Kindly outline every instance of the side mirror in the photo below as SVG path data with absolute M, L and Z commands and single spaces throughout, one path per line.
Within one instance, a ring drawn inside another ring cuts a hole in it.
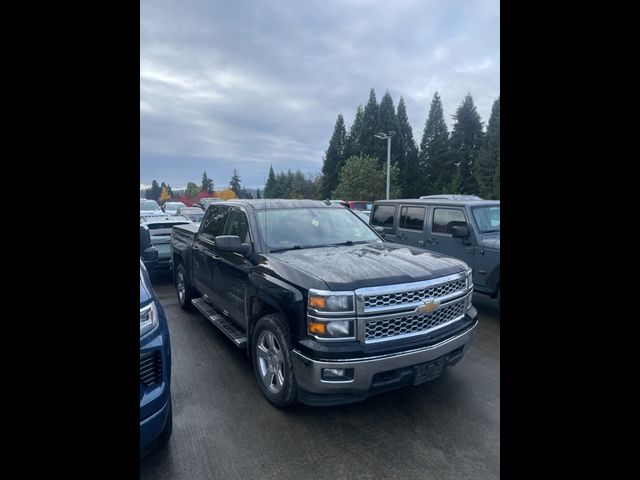
M 157 261 L 158 259 L 158 251 L 155 246 L 154 248 L 153 246 L 146 249 L 145 249 L 142 256 L 143 260 L 143 262 L 147 263 L 148 262 L 153 263 Z
M 455 238 L 465 238 L 469 237 L 470 234 L 468 226 L 453 226 L 452 229 L 452 237 Z
M 140 256 L 143 256 L 144 252 L 147 248 L 151 247 L 151 242 L 149 228 L 145 225 L 140 225 Z
M 379 226 L 375 226 L 374 228 L 373 226 L 374 231 L 379 234 L 382 238 L 385 238 L 386 234 L 384 227 Z
M 244 256 L 248 255 L 251 251 L 251 247 L 250 244 L 242 243 L 239 237 L 235 235 L 223 235 L 215 237 L 215 246 L 216 250 L 221 251 L 238 253 Z

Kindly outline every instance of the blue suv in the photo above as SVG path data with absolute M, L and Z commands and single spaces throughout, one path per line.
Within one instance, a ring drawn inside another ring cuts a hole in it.
M 171 357 L 169 333 L 166 316 L 157 296 L 152 288 L 149 275 L 141 259 L 140 264 L 140 443 L 141 457 L 156 447 L 165 443 L 169 440 L 172 430 L 172 413 L 170 389 L 171 365 Z

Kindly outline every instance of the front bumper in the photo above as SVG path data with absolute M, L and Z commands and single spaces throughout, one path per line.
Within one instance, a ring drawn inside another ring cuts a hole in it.
M 332 405 L 348 403 L 362 400 L 372 394 L 379 393 L 407 385 L 419 383 L 416 377 L 416 366 L 432 362 L 440 369 L 458 362 L 464 354 L 474 336 L 477 323 L 477 319 L 469 328 L 458 334 L 436 344 L 407 351 L 386 355 L 355 359 L 333 360 L 313 359 L 294 349 L 292 357 L 293 365 L 299 390 L 299 398 L 302 403 L 313 405 Z M 324 368 L 333 369 L 353 369 L 353 378 L 348 381 L 329 381 L 321 379 L 322 372 Z
M 153 448 L 155 442 L 162 433 L 166 427 L 170 408 L 170 400 L 168 400 L 159 410 L 140 422 L 140 449 L 142 453 Z

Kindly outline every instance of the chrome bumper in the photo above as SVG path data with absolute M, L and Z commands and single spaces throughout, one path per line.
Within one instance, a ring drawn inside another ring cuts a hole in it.
M 378 373 L 421 364 L 437 359 L 461 347 L 464 353 L 474 336 L 477 320 L 468 330 L 434 345 L 413 350 L 393 354 L 357 359 L 335 360 L 313 360 L 294 348 L 292 359 L 297 383 L 299 387 L 306 391 L 319 394 L 336 394 L 347 393 L 351 394 L 364 393 L 371 389 L 373 376 Z M 324 368 L 354 369 L 353 379 L 348 381 L 330 381 L 322 380 L 321 375 Z

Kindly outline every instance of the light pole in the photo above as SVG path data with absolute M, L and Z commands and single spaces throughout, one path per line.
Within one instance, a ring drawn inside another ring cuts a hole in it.
M 391 138 L 395 135 L 395 131 L 389 131 L 388 135 L 384 133 L 379 133 L 374 135 L 375 137 L 383 140 L 387 139 L 387 171 L 386 192 L 386 199 L 389 200 L 390 198 L 390 172 L 391 150 Z

